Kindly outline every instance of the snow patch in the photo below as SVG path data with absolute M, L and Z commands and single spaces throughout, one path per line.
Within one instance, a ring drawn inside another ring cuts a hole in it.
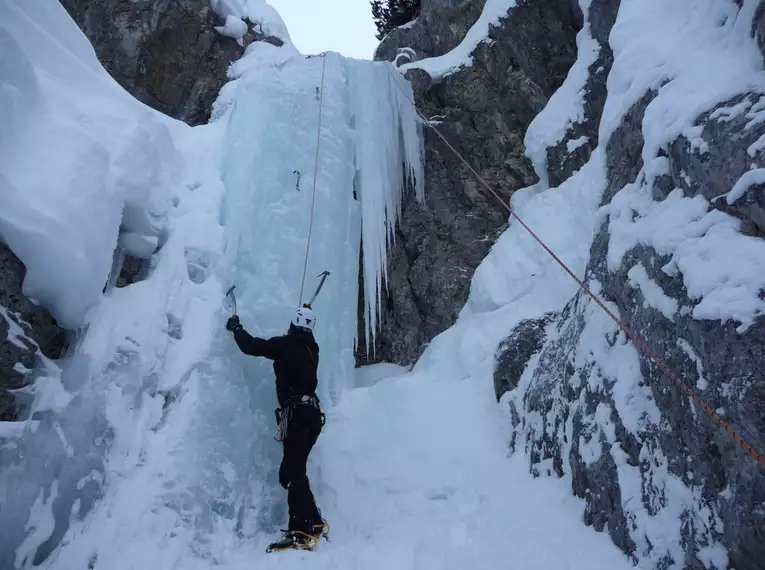
M 614 54 L 614 63 L 607 82 L 608 94 L 598 140 L 607 141 L 629 109 L 650 89 L 658 94 L 647 108 L 643 125 L 644 138 L 643 159 L 648 168 L 663 148 L 692 126 L 699 116 L 719 103 L 756 88 L 765 88 L 765 74 L 762 70 L 761 56 L 749 33 L 746 15 L 734 4 L 703 0 L 690 7 L 660 0 L 629 0 L 621 3 L 617 19 L 609 38 Z M 709 77 L 716 77 L 714 82 L 709 82 Z
M 708 380 L 706 378 L 702 362 L 698 355 L 687 341 L 683 339 L 677 339 L 677 344 L 695 364 L 698 376 L 696 383 L 696 387 L 700 390 L 706 390 L 709 384 Z
M 729 107 L 721 107 L 710 114 L 709 119 L 716 119 L 720 122 L 729 122 L 750 109 L 753 103 L 748 99 L 745 99 L 739 103 Z
M 667 296 L 659 285 L 649 277 L 642 263 L 638 263 L 629 270 L 628 275 L 630 285 L 640 290 L 643 296 L 643 307 L 651 307 L 661 312 L 667 319 L 672 320 L 678 311 L 678 301 L 668 296 Z
M 585 136 L 582 136 L 578 138 L 573 140 L 569 140 L 567 143 L 567 152 L 571 153 L 585 145 L 589 142 L 589 137 Z
M 246 17 L 249 21 L 258 26 L 261 32 L 266 35 L 277 37 L 285 43 L 285 47 L 293 48 L 288 30 L 283 20 L 276 10 L 265 0 L 246 0 L 246 8 L 242 18 Z
M 734 185 L 730 192 L 726 196 L 726 200 L 729 205 L 733 204 L 745 194 L 751 186 L 765 184 L 765 168 L 758 168 L 744 173 Z
M 364 366 L 355 369 L 355 387 L 368 387 L 388 378 L 400 376 L 409 372 L 409 368 L 391 363 L 380 363 L 372 365 Z
M 230 14 L 226 17 L 225 26 L 215 26 L 214 29 L 220 34 L 224 36 L 236 39 L 239 45 L 243 45 L 243 39 L 248 30 L 247 24 L 239 17 Z
M 609 230 L 611 235 L 607 259 L 609 269 L 615 271 L 620 267 L 624 256 L 630 249 L 641 244 L 653 248 L 661 255 L 667 255 L 671 259 L 662 269 L 669 275 L 681 274 L 689 297 L 698 302 L 692 311 L 695 319 L 737 320 L 740 324 L 737 330 L 742 333 L 761 315 L 765 314 L 765 300 L 760 299 L 760 292 L 765 286 L 765 241 L 740 234 L 740 222 L 735 218 L 717 210 L 708 211 L 709 203 L 701 196 L 686 198 L 681 189 L 674 189 L 663 202 L 654 201 L 641 184 L 630 184 L 616 195 L 610 204 L 600 210 L 610 215 Z M 730 256 L 729 251 L 736 251 L 738 255 Z

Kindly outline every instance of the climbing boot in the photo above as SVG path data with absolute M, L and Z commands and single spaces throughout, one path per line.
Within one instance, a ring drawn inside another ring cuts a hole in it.
M 313 551 L 317 545 L 319 537 L 303 531 L 297 530 L 284 531 L 283 537 L 279 540 L 269 545 L 267 549 L 267 553 L 288 550 L 308 550 Z
M 323 537 L 327 541 L 329 541 L 330 526 L 327 522 L 322 520 L 322 522 L 313 525 L 313 535 L 318 539 Z

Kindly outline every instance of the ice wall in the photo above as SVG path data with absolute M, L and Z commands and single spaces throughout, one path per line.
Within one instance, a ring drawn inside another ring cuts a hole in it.
M 223 326 L 229 313 L 222 295 L 235 282 L 241 320 L 250 333 L 267 336 L 284 333 L 299 300 L 316 165 L 316 198 L 304 298 L 311 296 L 321 270 L 332 273 L 314 307 L 318 315 L 316 334 L 321 350 L 319 397 L 328 408 L 353 381 L 361 236 L 364 232 L 368 314 L 373 315 L 382 281 L 385 254 L 406 179 L 421 196 L 421 148 L 417 123 L 407 103 L 408 84 L 381 64 L 349 61 L 336 54 L 304 58 L 288 43 L 281 48 L 256 42 L 231 69 L 231 78 L 215 106 L 213 124 L 192 129 L 158 120 L 159 131 L 146 133 L 117 88 L 110 108 L 101 99 L 88 99 L 74 84 L 54 85 L 38 79 L 39 98 L 53 100 L 52 87 L 59 87 L 77 106 L 81 125 L 102 125 L 116 154 L 105 158 L 110 168 L 99 172 L 116 186 L 68 185 L 71 202 L 109 206 L 134 234 L 147 236 L 150 205 L 163 204 L 162 228 L 147 280 L 100 295 L 119 231 L 105 211 L 92 219 L 62 207 L 60 233 L 46 233 L 32 245 L 43 255 L 54 251 L 77 269 L 85 292 L 74 309 L 66 295 L 52 304 L 70 312 L 72 324 L 87 315 L 88 325 L 63 371 L 52 369 L 39 382 L 31 419 L 0 435 L 0 566 L 9 568 L 162 567 L 206 568 L 225 557 L 235 542 L 278 529 L 286 521 L 284 494 L 276 479 L 281 447 L 273 441 L 274 378 L 270 363 L 241 355 Z M 48 51 L 80 49 L 93 58 L 75 27 L 58 9 L 41 6 L 36 20 L 7 3 L 0 3 L 1 12 L 40 28 L 39 61 L 45 64 Z M 74 136 L 57 166 L 72 172 L 92 172 L 80 158 L 104 149 Z M 36 239 L 26 218 L 13 217 L 22 249 Z M 182 179 L 166 179 L 162 161 L 181 161 Z M 77 244 L 106 251 L 104 274 L 99 255 L 81 255 Z M 19 128 L 16 151 L 38 152 Z M 166 191 L 130 201 L 131 188 L 155 189 Z M 318 165 L 315 161 L 320 99 L 322 111 Z M 92 60 L 87 74 L 104 74 Z

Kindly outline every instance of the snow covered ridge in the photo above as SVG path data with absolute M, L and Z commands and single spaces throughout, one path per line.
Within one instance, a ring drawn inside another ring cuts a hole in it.
M 112 267 L 112 258 L 121 233 L 121 245 L 128 251 L 142 257 L 154 250 L 162 236 L 163 218 L 172 198 L 167 189 L 178 176 L 181 163 L 168 131 L 173 122 L 130 98 L 102 68 L 90 45 L 58 2 L 1 0 L 0 5 L 0 43 L 3 56 L 0 69 L 0 236 L 27 267 L 23 293 L 46 306 L 63 326 L 74 328 L 84 324 L 86 312 L 99 299 Z M 46 33 L 46 29 L 57 31 L 58 37 Z

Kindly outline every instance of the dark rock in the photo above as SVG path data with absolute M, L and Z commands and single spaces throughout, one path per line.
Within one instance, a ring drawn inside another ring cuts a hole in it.
M 145 261 L 129 254 L 125 256 L 116 284 L 116 287 L 121 288 L 137 282 L 141 280 L 141 275 Z
M 610 203 L 614 195 L 628 184 L 635 181 L 643 165 L 642 153 L 644 142 L 642 131 L 642 122 L 647 107 L 656 95 L 656 91 L 647 91 L 630 109 L 626 114 L 622 122 L 607 141 L 606 150 L 607 185 L 602 198 L 602 204 Z
M 752 25 L 752 37 L 756 38 L 757 44 L 761 53 L 763 54 L 763 59 L 765 62 L 765 0 L 760 0 L 754 15 Z M 739 8 L 744 0 L 736 0 L 739 4 Z
M 520 322 L 499 346 L 495 355 L 494 382 L 496 396 L 498 401 L 506 392 L 515 389 L 530 359 L 541 350 L 546 338 L 546 328 L 555 318 L 555 314 L 548 314 L 538 319 L 528 319 Z
M 523 136 L 530 123 L 564 79 L 575 58 L 576 17 L 570 4 L 546 0 L 523 3 L 512 10 L 512 16 L 490 32 L 492 42 L 483 43 L 473 52 L 474 64 L 433 83 L 417 72 L 410 72 L 419 109 L 428 117 L 435 118 L 434 126 L 504 200 L 508 200 L 514 191 L 537 182 L 532 166 L 524 155 Z M 404 364 L 412 364 L 432 338 L 453 324 L 466 300 L 474 270 L 506 226 L 507 212 L 493 197 L 489 197 L 473 175 L 436 134 L 429 129 L 425 131 L 426 168 L 425 179 L 425 204 L 419 204 L 411 194 L 405 200 L 394 247 L 389 258 L 387 295 L 383 302 L 380 330 L 370 356 L 358 360 L 364 363 L 383 360 Z M 377 59 L 394 59 L 400 48 L 411 47 L 416 59 L 443 53 L 457 44 L 480 14 L 482 4 L 435 1 L 423 3 L 421 16 L 411 27 L 394 30 L 384 40 L 376 53 Z
M 548 180 L 551 187 L 558 186 L 589 161 L 592 151 L 599 145 L 599 128 L 607 93 L 606 82 L 613 63 L 613 54 L 608 38 L 616 19 L 620 0 L 593 0 L 590 5 L 588 15 L 592 37 L 598 42 L 600 50 L 597 59 L 590 65 L 584 89 L 584 119 L 571 124 L 560 143 L 547 149 L 547 166 Z M 568 149 L 569 143 L 585 137 L 586 141 L 571 152 Z
M 121 86 L 142 102 L 164 113 L 193 125 L 205 123 L 209 118 L 212 105 L 220 89 L 227 80 L 226 73 L 231 62 L 242 56 L 244 48 L 231 39 L 220 35 L 212 27 L 223 24 L 212 10 L 208 0 L 60 0 L 63 5 L 91 42 L 102 64 Z M 254 39 L 269 40 L 249 33 L 245 43 Z M 271 38 L 271 43 L 280 42 L 277 38 Z
M 8 390 L 16 390 L 29 384 L 31 380 L 30 372 L 39 364 L 38 351 L 47 358 L 56 359 L 60 357 L 65 345 L 65 332 L 57 326 L 55 319 L 43 308 L 34 304 L 22 294 L 22 284 L 25 273 L 24 265 L 5 244 L 0 243 L 0 421 L 10 421 L 16 419 L 20 411 L 13 393 Z M 18 332 L 20 328 L 23 333 L 13 334 L 14 330 Z

